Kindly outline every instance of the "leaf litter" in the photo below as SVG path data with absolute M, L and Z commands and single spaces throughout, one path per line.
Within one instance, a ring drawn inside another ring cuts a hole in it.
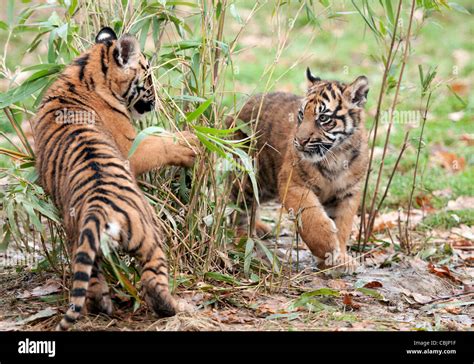
M 172 318 L 158 319 L 144 304 L 135 312 L 126 307 L 117 307 L 112 317 L 86 315 L 76 325 L 76 330 L 181 330 L 185 331 L 206 330 L 401 330 L 470 330 L 473 326 L 474 308 L 473 268 L 469 266 L 473 252 L 472 227 L 460 226 L 444 231 L 433 229 L 428 237 L 422 234 L 414 237 L 417 254 L 406 256 L 395 243 L 385 244 L 388 239 L 386 226 L 377 233 L 380 243 L 375 243 L 370 253 L 366 255 L 362 268 L 352 275 L 343 275 L 332 272 L 321 273 L 315 267 L 314 259 L 302 243 L 294 244 L 294 221 L 283 219 L 280 236 L 263 242 L 271 251 L 276 245 L 285 270 L 286 278 L 278 278 L 270 285 L 270 275 L 264 281 L 255 283 L 242 277 L 238 279 L 229 274 L 209 272 L 202 280 L 177 289 L 177 294 L 198 308 L 194 313 L 181 313 Z M 0 330 L 52 330 L 66 307 L 61 283 L 53 274 L 48 276 L 23 272 L 13 277 L 10 271 L 0 272 Z M 274 228 L 278 219 L 278 203 L 263 205 L 262 213 Z M 419 257 L 432 244 L 436 252 L 423 259 Z M 390 213 L 391 219 L 384 217 L 385 223 L 399 217 L 399 211 Z

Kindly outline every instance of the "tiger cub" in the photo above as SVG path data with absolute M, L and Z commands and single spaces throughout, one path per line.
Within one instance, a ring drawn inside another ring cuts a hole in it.
M 351 232 L 352 223 L 360 202 L 360 186 L 366 172 L 368 162 L 367 139 L 364 123 L 364 107 L 368 91 L 368 79 L 362 75 L 348 85 L 335 81 L 326 81 L 312 75 L 308 67 L 306 74 L 309 84 L 306 96 L 302 97 L 287 93 L 273 93 L 252 97 L 236 117 L 244 122 L 253 124 L 257 138 L 255 154 L 257 161 L 257 178 L 260 202 L 278 197 L 286 209 L 293 213 L 298 222 L 299 233 L 313 255 L 325 261 L 321 266 L 332 266 L 349 262 L 345 247 Z M 252 187 L 248 182 L 243 188 L 235 183 L 232 194 L 234 200 L 238 200 L 239 191 L 244 191 L 240 208 L 249 210 L 253 197 Z M 254 233 L 261 237 L 271 232 L 269 227 L 257 219 Z M 241 213 L 238 219 L 238 233 L 242 234 L 248 224 L 248 214 Z M 235 118 L 228 118 L 228 126 L 234 126 Z M 240 130 L 236 137 L 241 138 L 247 137 Z
M 37 158 L 36 165 L 41 184 L 61 212 L 67 236 L 73 255 L 72 267 L 73 277 L 69 309 L 57 327 L 58 330 L 68 330 L 83 311 L 113 312 L 107 284 L 101 271 L 101 239 L 109 238 L 119 243 L 124 250 L 135 257 L 142 266 L 142 281 L 145 299 L 159 316 L 171 316 L 184 307 L 186 303 L 176 301 L 169 292 L 168 283 L 167 261 L 163 250 L 164 236 L 152 206 L 148 203 L 137 184 L 134 176 L 164 165 L 192 166 L 195 156 L 193 149 L 197 139 L 191 133 L 183 132 L 171 138 L 151 136 L 144 139 L 128 161 L 126 157 L 137 134 L 131 123 L 131 117 L 139 116 L 154 109 L 155 98 L 149 67 L 136 38 L 125 33 L 119 40 L 113 30 L 107 27 L 97 33 L 95 45 L 72 62 L 46 92 L 33 121 L 33 133 Z

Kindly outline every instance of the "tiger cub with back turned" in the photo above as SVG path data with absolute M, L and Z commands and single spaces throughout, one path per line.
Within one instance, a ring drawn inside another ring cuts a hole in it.
M 368 162 L 367 139 L 364 123 L 364 107 L 368 91 L 368 79 L 362 75 L 349 85 L 334 81 L 326 81 L 312 75 L 308 68 L 307 75 L 309 86 L 305 98 L 287 93 L 273 93 L 252 97 L 244 106 L 237 116 L 241 121 L 253 123 L 257 139 L 255 154 L 258 162 L 257 175 L 260 202 L 279 197 L 286 210 L 293 212 L 298 221 L 298 232 L 314 256 L 324 261 L 323 266 L 332 266 L 350 262 L 345 248 L 351 232 L 352 223 L 360 202 L 360 186 L 366 172 Z M 252 186 L 247 182 L 240 206 L 248 210 L 253 200 Z M 270 228 L 257 219 L 255 225 L 257 236 L 263 236 L 270 232 Z M 240 235 L 248 224 L 248 214 L 241 213 L 238 220 Z M 237 200 L 242 187 L 235 183 L 232 197 Z M 235 123 L 235 119 L 228 118 L 229 127 Z M 241 131 L 237 138 L 247 137 Z
M 164 237 L 153 208 L 146 200 L 137 184 L 135 175 L 166 165 L 192 166 L 195 156 L 193 149 L 197 139 L 191 133 L 183 132 L 167 138 L 150 136 L 141 142 L 131 158 L 127 160 L 128 153 L 136 136 L 131 120 L 131 116 L 139 116 L 154 109 L 155 97 L 149 66 L 135 37 L 125 34 L 119 40 L 111 28 L 104 28 L 96 35 L 96 44 L 70 64 L 47 91 L 32 123 L 40 182 L 61 212 L 72 253 L 73 276 L 70 307 L 56 329 L 65 330 L 71 327 L 85 307 L 90 311 L 112 312 L 112 305 L 107 284 L 101 271 L 101 239 L 107 236 L 119 243 L 125 251 L 137 258 L 142 267 L 142 281 L 145 299 L 159 316 L 171 316 L 186 307 L 185 303 L 176 301 L 169 292 L 168 283 L 167 261 L 163 249 Z

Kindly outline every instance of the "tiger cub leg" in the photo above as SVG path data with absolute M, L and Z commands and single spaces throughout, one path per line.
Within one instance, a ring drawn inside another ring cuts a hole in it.
M 129 159 L 134 174 L 139 175 L 146 172 L 166 165 L 170 165 L 186 167 L 192 167 L 196 156 L 196 150 L 198 143 L 197 137 L 188 131 L 184 131 L 168 136 L 149 136 L 142 141 Z
M 113 304 L 110 295 L 109 287 L 103 274 L 101 270 L 99 257 L 97 257 L 94 263 L 86 299 L 86 307 L 88 312 L 93 313 L 104 313 L 110 316 L 113 312 Z
M 326 262 L 335 256 L 341 254 L 341 245 L 338 238 L 337 232 L 338 230 L 335 223 L 327 214 L 316 195 L 310 189 L 300 186 L 294 185 L 288 187 L 287 191 L 280 191 L 280 198 L 287 211 L 293 214 L 298 222 L 298 232 L 314 256 Z
M 338 231 L 337 233 L 340 244 L 341 253 L 341 262 L 347 263 L 348 268 L 354 269 L 358 266 L 357 262 L 348 255 L 346 249 L 346 245 L 349 240 L 352 229 L 354 217 L 356 215 L 360 200 L 360 190 L 352 193 L 346 193 L 345 195 L 338 199 L 337 204 L 333 209 L 332 215 L 336 224 Z
M 141 240 L 137 240 L 130 242 L 128 251 L 138 259 L 142 267 L 141 278 L 145 300 L 157 315 L 161 317 L 167 317 L 174 316 L 177 312 L 186 311 L 190 311 L 190 306 L 182 300 L 177 301 L 169 292 L 168 275 L 168 270 L 165 255 L 160 245 L 159 239 L 157 239 L 157 231 L 152 234 L 146 234 Z

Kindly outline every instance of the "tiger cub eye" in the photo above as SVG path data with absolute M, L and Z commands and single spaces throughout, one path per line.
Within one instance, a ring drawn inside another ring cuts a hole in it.
M 319 116 L 318 120 L 321 124 L 322 123 L 329 121 L 329 119 L 330 119 L 328 115 L 325 115 L 323 114 Z
M 326 115 L 322 115 L 320 116 L 325 116 L 324 120 L 324 124 L 321 123 L 321 117 L 318 119 L 322 128 L 326 131 L 333 129 L 336 125 L 336 121 L 329 118 L 330 117 Z

